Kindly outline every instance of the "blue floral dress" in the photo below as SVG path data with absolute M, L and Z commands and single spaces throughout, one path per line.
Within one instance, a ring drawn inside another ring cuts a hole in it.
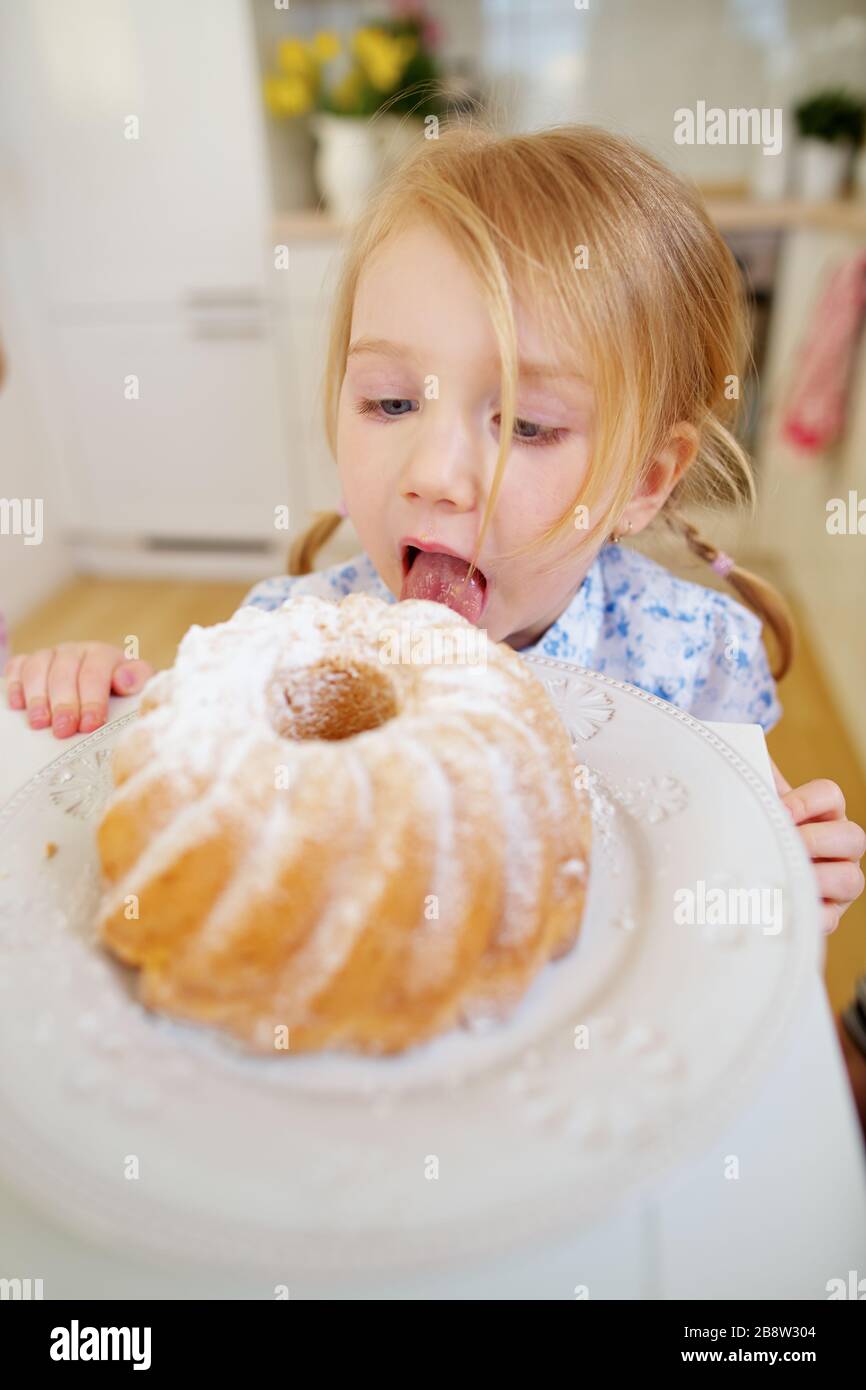
M 568 607 L 535 644 L 522 649 L 519 655 L 538 654 L 569 661 L 631 683 L 704 720 L 757 723 L 767 732 L 778 722 L 782 712 L 762 641 L 760 620 L 749 610 L 725 594 L 678 578 L 639 551 L 609 543 L 600 551 Z M 356 591 L 370 592 L 387 602 L 397 602 L 365 553 L 345 563 L 305 576 L 279 576 L 256 583 L 242 602 L 273 610 L 291 596 L 312 592 L 334 600 Z

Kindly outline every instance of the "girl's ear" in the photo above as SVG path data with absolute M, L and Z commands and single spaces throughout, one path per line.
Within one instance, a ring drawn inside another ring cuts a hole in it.
M 651 459 L 620 519 L 622 523 L 631 522 L 630 534 L 636 534 L 647 526 L 661 509 L 673 489 L 694 461 L 699 447 L 699 435 L 694 426 L 682 421 L 674 427 L 666 445 Z

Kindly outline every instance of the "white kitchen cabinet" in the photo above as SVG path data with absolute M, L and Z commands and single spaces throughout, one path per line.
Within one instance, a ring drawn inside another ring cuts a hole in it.
M 293 449 L 302 472 L 307 513 L 336 508 L 340 493 L 338 473 L 327 442 L 324 421 L 324 388 L 331 312 L 343 245 L 337 236 L 308 240 L 292 231 L 291 218 L 274 226 L 274 242 L 288 247 L 288 267 L 276 276 L 280 310 L 276 328 L 279 357 L 284 369 L 285 403 Z
M 236 540 L 238 560 L 257 545 L 249 564 L 267 570 L 285 553 L 290 536 L 274 529 L 274 506 L 288 503 L 294 531 L 307 521 L 307 478 L 294 442 L 297 407 L 291 363 L 279 361 L 279 346 L 294 330 L 282 319 L 293 312 L 274 266 L 272 216 L 265 157 L 259 73 L 247 0 L 75 0 L 34 0 L 0 8 L 0 178 L 8 193 L 5 210 L 28 253 L 19 266 L 35 328 L 43 343 L 41 396 L 51 402 L 57 473 L 68 482 L 67 530 L 83 567 L 104 567 L 100 544 L 117 568 L 139 568 L 141 547 L 157 547 L 151 570 L 190 569 L 190 557 L 210 539 L 224 551 Z M 140 399 L 125 398 L 125 380 L 138 377 Z
M 80 521 L 84 530 L 142 538 L 279 539 L 274 530 L 274 506 L 290 503 L 279 413 L 277 370 L 269 326 L 257 317 L 232 321 L 209 318 L 197 325 L 183 320 L 138 324 L 60 324 L 57 330 L 68 398 L 67 471 L 81 482 Z
M 270 244 L 270 216 L 256 60 L 246 4 L 238 0 L 74 0 L 29 0 L 3 6 L 0 20 L 7 133 L 20 158 L 45 300 L 53 306 L 125 307 L 185 306 L 190 296 L 261 292 Z

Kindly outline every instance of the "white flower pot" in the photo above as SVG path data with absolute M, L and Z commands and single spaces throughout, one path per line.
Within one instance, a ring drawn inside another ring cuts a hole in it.
M 310 120 L 317 143 L 314 168 L 317 185 L 329 212 L 340 220 L 351 220 L 361 211 L 377 181 L 381 170 L 381 160 L 379 140 L 368 118 L 344 117 L 319 112 Z
M 853 146 L 848 141 L 832 143 L 811 138 L 801 140 L 797 153 L 797 193 L 805 201 L 830 201 L 841 196 L 845 186 L 853 153 Z

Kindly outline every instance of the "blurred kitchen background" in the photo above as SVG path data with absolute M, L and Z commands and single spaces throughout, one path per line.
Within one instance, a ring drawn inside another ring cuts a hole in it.
M 227 618 L 253 580 L 286 570 L 289 544 L 316 511 L 334 508 L 339 493 L 321 422 L 321 375 L 331 288 L 346 226 L 358 204 L 406 143 L 422 138 L 424 115 L 492 110 L 504 129 L 522 130 L 560 121 L 589 121 L 632 135 L 698 185 L 743 268 L 752 307 L 755 371 L 742 386 L 744 435 L 754 454 L 760 501 L 753 523 L 732 511 L 704 521 L 708 535 L 781 585 L 794 606 L 802 638 L 794 670 L 781 687 L 786 719 L 770 739 L 770 751 L 792 782 L 830 775 L 847 789 L 850 815 L 865 820 L 866 399 L 861 327 L 866 293 L 866 159 L 862 140 L 866 83 L 866 0 L 428 0 L 428 4 L 314 0 L 0 0 L 0 603 L 15 651 L 68 639 L 140 637 L 141 655 L 163 667 L 189 624 Z M 782 150 L 765 155 L 760 143 L 677 142 L 677 111 L 780 111 Z M 866 956 L 861 908 L 849 913 L 832 944 L 828 980 L 840 1003 Z M 28 544 L 13 504 L 24 497 L 44 501 L 41 541 Z M 357 539 L 346 521 L 319 558 L 321 567 L 357 552 Z M 682 574 L 708 583 L 709 573 L 659 541 L 649 542 Z M 274 525 L 279 507 L 288 507 L 289 530 Z M 407 83 L 437 81 L 400 100 Z

